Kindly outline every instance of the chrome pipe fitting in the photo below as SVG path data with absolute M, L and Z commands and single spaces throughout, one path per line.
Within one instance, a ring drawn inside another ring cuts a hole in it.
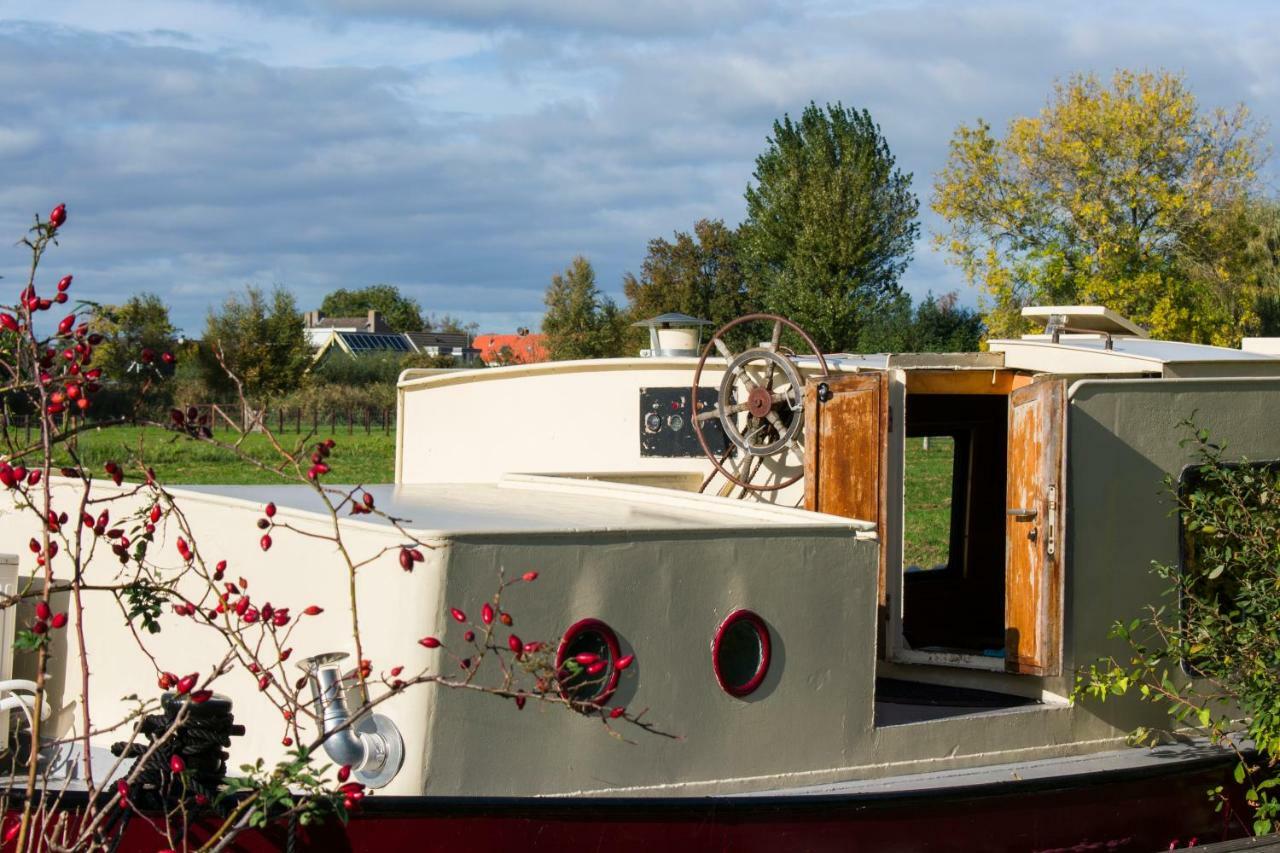
M 404 759 L 404 744 L 397 727 L 389 718 L 378 714 L 363 715 L 353 722 L 347 706 L 340 662 L 349 656 L 345 653 L 333 652 L 310 657 L 300 662 L 299 666 L 306 674 L 311 687 L 314 712 L 325 736 L 323 747 L 329 758 L 339 765 L 349 766 L 355 779 L 370 788 L 380 788 L 389 783 L 399 771 Z

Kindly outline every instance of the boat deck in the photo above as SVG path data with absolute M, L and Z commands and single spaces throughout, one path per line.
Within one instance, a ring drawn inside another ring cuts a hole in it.
M 1037 700 L 990 691 L 917 682 L 887 678 L 877 678 L 875 689 L 875 726 L 880 727 L 902 725 L 1039 705 Z
M 724 799 L 757 798 L 886 796 L 934 792 L 944 789 L 968 789 L 1015 784 L 1031 788 L 1039 786 L 1066 787 L 1085 779 L 1111 774 L 1132 775 L 1136 777 L 1188 770 L 1195 765 L 1232 764 L 1235 755 L 1224 746 L 1214 746 L 1201 738 L 1190 742 L 1164 745 L 1154 748 L 1134 747 L 1076 756 L 1063 756 L 1000 764 L 820 784 L 737 794 L 716 795 Z
M 784 529 L 850 529 L 862 536 L 873 536 L 871 523 L 790 508 L 644 486 L 563 477 L 511 475 L 494 484 L 368 485 L 361 488 L 373 495 L 378 509 L 400 520 L 407 529 L 443 533 L 543 533 L 581 531 Z M 273 501 L 281 511 L 291 510 L 327 515 L 328 511 L 319 494 L 308 485 L 173 485 L 176 492 L 259 507 Z M 331 498 L 354 487 L 328 484 Z M 359 516 L 361 523 L 387 523 L 376 516 Z

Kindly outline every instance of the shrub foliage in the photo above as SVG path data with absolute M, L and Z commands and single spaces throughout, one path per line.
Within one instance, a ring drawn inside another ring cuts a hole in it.
M 1179 479 L 1165 479 L 1182 521 L 1181 565 L 1154 564 L 1154 571 L 1167 583 L 1168 599 L 1132 621 L 1113 625 L 1112 636 L 1124 642 L 1126 653 L 1097 661 L 1078 675 L 1077 696 L 1095 700 L 1137 692 L 1142 700 L 1165 707 L 1173 729 L 1192 730 L 1235 749 L 1239 760 L 1235 774 L 1253 811 L 1255 833 L 1271 832 L 1280 812 L 1280 803 L 1274 796 L 1276 756 L 1280 755 L 1280 554 L 1280 464 L 1230 460 L 1204 429 L 1185 423 L 1191 434 L 1183 443 L 1193 449 L 1197 462 Z M 1145 728 L 1133 732 L 1137 742 L 1155 742 L 1169 733 Z M 1221 789 L 1214 789 L 1221 808 L 1225 803 Z

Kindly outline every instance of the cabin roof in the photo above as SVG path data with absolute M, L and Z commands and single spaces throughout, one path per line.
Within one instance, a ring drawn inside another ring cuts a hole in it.
M 1254 373 L 1280 375 L 1280 357 L 1263 353 L 1207 345 L 1121 336 L 1114 337 L 1108 350 L 1103 336 L 1063 334 L 1057 343 L 1039 336 L 1013 340 L 989 340 L 990 351 L 1004 355 L 1006 367 L 1052 373 L 1111 373 L 1122 374 L 1145 373 L 1177 374 L 1179 369 L 1194 368 L 1202 375 L 1231 374 L 1244 367 Z
M 404 529 L 439 536 L 508 533 L 551 533 L 605 531 L 791 528 L 815 527 L 862 530 L 875 527 L 869 523 L 794 509 L 648 487 L 555 476 L 509 475 L 496 483 L 401 485 L 384 484 L 364 487 L 373 495 L 377 509 L 402 520 Z M 248 485 L 178 486 L 174 488 L 200 495 L 259 507 L 273 501 L 282 512 L 328 513 L 316 492 L 309 486 Z M 353 521 L 369 521 L 380 526 L 389 524 L 377 516 L 359 516 Z M 345 491 L 349 486 L 332 486 Z

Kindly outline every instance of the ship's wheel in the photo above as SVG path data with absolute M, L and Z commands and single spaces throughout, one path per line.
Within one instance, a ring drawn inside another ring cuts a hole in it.
M 794 322 L 775 314 L 753 313 L 734 319 L 715 331 L 701 353 L 693 378 L 692 399 L 697 400 L 702 373 L 713 352 L 725 358 L 726 364 L 715 405 L 694 414 L 693 429 L 702 449 L 717 471 L 731 482 L 747 490 L 760 492 L 780 490 L 798 481 L 803 472 L 768 483 L 758 484 L 751 482 L 755 472 L 769 460 L 780 461 L 788 452 L 803 458 L 801 439 L 803 427 L 804 382 L 796 361 L 798 354 L 782 346 L 783 331 L 789 330 L 800 338 L 817 361 L 824 377 L 829 373 L 827 363 L 811 337 Z M 772 323 L 769 342 L 735 354 L 725 340 L 725 334 L 745 323 Z M 703 424 L 717 418 L 727 438 L 741 455 L 742 463 L 735 472 L 726 465 L 730 454 L 718 456 L 711 448 L 704 434 Z

